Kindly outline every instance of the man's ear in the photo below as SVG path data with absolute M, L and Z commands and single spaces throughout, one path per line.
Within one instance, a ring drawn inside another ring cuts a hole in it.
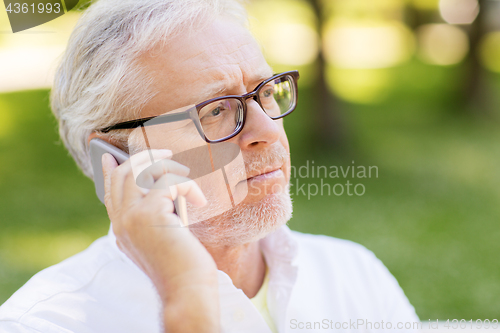
M 92 139 L 97 138 L 101 139 L 109 143 L 110 143 L 108 138 L 104 136 L 103 135 L 96 132 L 92 132 L 88 137 L 87 142 L 88 145 Z
M 97 138 L 98 138 L 128 153 L 128 151 L 127 147 L 124 147 L 122 143 L 118 141 L 113 139 L 110 135 L 105 135 L 101 133 L 96 132 L 92 132 L 88 137 L 87 142 L 88 145 L 92 139 Z

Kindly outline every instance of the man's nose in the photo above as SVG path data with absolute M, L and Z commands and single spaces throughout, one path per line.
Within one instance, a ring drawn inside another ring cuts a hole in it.
M 282 120 L 274 120 L 269 117 L 258 103 L 252 98 L 247 100 L 247 111 L 245 124 L 239 135 L 239 143 L 241 148 L 261 148 L 272 144 L 279 140 L 281 129 L 281 124 Z

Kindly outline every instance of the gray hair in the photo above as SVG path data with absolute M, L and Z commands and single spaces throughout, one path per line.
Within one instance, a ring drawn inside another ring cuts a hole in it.
M 99 0 L 92 4 L 83 14 L 71 35 L 66 51 L 57 69 L 51 95 L 52 110 L 58 121 L 60 135 L 65 145 L 85 175 L 93 179 L 87 140 L 90 134 L 95 131 L 125 120 L 138 117 L 142 108 L 157 93 L 152 86 L 153 78 L 136 62 L 139 56 L 160 44 L 165 45 L 167 41 L 182 31 L 201 27 L 219 17 L 223 17 L 245 25 L 247 21 L 245 9 L 239 0 Z M 128 150 L 123 131 L 110 135 L 110 139 L 119 142 Z

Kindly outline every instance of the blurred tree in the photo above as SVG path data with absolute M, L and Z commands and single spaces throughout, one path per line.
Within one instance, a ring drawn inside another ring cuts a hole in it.
M 484 115 L 489 113 L 489 99 L 488 88 L 484 81 L 484 70 L 480 62 L 478 48 L 479 50 L 479 44 L 482 38 L 488 31 L 488 30 L 485 24 L 485 15 L 487 8 L 486 0 L 478 0 L 480 9 L 478 15 L 472 24 L 467 27 L 470 44 L 470 53 L 466 63 L 467 69 L 467 76 L 464 82 L 463 91 L 463 95 L 467 102 L 471 107 L 470 109 L 475 113 Z
M 445 21 L 451 25 L 458 27 L 467 33 L 469 50 L 468 55 L 465 61 L 459 65 L 463 68 L 464 75 L 463 79 L 456 88 L 458 98 L 454 99 L 457 105 L 465 105 L 470 107 L 468 109 L 462 107 L 454 108 L 459 112 L 469 111 L 477 115 L 481 114 L 486 115 L 489 111 L 491 92 L 488 91 L 489 87 L 484 78 L 485 71 L 480 62 L 480 56 L 478 51 L 480 43 L 484 36 L 490 30 L 485 21 L 489 0 L 478 0 L 479 12 L 470 24 L 454 22 L 448 22 L 443 16 L 443 12 L 440 13 L 439 8 L 418 8 L 412 3 L 407 3 L 405 10 L 405 21 L 414 31 L 427 24 L 441 23 Z
M 412 30 L 416 30 L 419 26 L 430 23 L 434 23 L 436 19 L 436 15 L 435 11 L 429 10 L 424 10 L 416 8 L 412 3 L 408 2 L 404 8 L 404 16 L 403 20 Z

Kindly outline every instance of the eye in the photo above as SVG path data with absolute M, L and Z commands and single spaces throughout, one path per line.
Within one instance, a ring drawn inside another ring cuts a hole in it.
M 221 106 L 218 106 L 218 107 L 214 109 L 210 112 L 210 116 L 218 116 L 221 112 Z
M 223 115 L 224 112 L 230 110 L 231 107 L 228 101 L 221 101 L 219 102 L 213 103 L 216 105 L 211 105 L 206 107 L 206 112 L 202 112 L 205 114 L 200 118 L 202 119 L 206 119 L 218 117 Z

